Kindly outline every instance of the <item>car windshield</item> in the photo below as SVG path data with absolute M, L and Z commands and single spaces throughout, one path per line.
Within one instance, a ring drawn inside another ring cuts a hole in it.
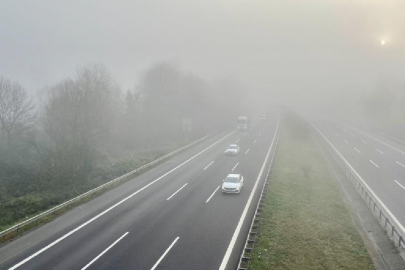
M 236 149 L 239 147 L 236 145 L 231 145 L 227 148 L 229 149 L 233 150 L 231 149 Z
M 238 119 L 237 123 L 238 121 L 238 124 L 246 124 L 246 119 Z
M 238 183 L 239 181 L 239 177 L 235 176 L 228 176 L 225 181 L 225 182 L 232 183 Z

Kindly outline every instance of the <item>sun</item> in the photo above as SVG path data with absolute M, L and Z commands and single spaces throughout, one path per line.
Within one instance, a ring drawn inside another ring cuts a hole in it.
M 386 43 L 385 40 L 381 40 L 381 44 L 383 47 Z

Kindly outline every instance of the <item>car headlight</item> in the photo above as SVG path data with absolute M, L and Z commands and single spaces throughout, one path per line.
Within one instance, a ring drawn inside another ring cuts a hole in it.
M 239 190 L 241 188 L 238 186 L 237 185 L 236 190 Z

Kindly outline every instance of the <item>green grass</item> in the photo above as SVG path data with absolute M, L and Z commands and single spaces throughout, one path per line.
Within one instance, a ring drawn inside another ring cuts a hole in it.
M 280 138 L 267 199 L 263 212 L 258 236 L 249 266 L 250 270 L 257 269 L 375 269 L 364 245 L 363 241 L 352 220 L 349 211 L 351 211 L 342 200 L 339 189 L 323 157 L 318 139 L 307 124 L 293 115 L 286 115 Z

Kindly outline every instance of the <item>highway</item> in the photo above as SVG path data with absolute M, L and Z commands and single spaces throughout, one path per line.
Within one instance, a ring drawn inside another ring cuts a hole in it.
M 266 122 L 254 122 L 250 130 L 238 131 L 232 128 L 214 136 L 152 169 L 83 205 L 77 207 L 64 215 L 0 248 L 0 269 L 235 269 L 247 235 L 248 230 L 270 162 L 270 156 L 274 150 L 276 134 L 280 124 L 278 111 L 269 114 Z M 244 177 L 244 186 L 240 194 L 223 194 L 221 190 L 222 180 L 230 173 L 241 173 Z M 223 153 L 228 145 L 236 142 L 242 151 L 236 156 L 227 156 Z
M 395 217 L 404 228 L 405 226 L 405 146 L 371 131 L 367 130 L 351 125 L 326 118 L 317 118 L 309 119 L 315 126 L 332 144 L 352 166 Z

